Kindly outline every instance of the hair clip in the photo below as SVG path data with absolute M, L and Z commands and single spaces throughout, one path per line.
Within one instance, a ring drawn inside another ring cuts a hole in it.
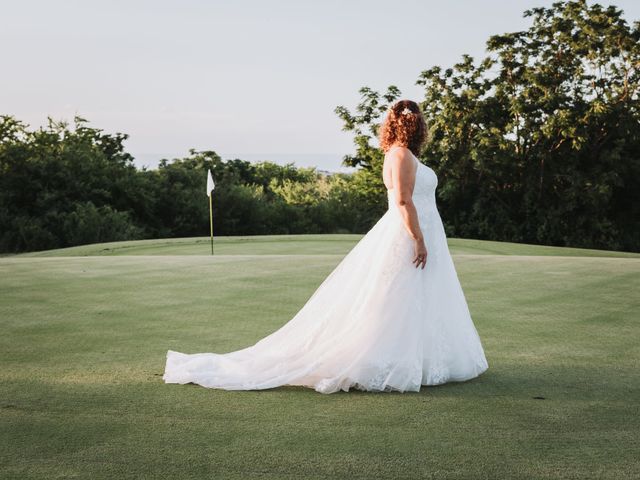
M 407 107 L 405 107 L 403 111 L 401 113 L 405 115 L 413 114 L 413 112 Z

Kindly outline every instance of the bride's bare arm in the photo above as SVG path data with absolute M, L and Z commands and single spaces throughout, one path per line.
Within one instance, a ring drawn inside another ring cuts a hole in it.
M 414 257 L 412 262 L 417 267 L 425 268 L 427 257 L 427 251 L 424 238 L 420 227 L 416 208 L 412 198 L 415 181 L 415 161 L 408 150 L 398 148 L 392 154 L 393 156 L 391 166 L 392 183 L 395 191 L 395 200 L 402 216 L 405 227 L 408 231 L 414 240 Z
M 417 211 L 412 199 L 414 185 L 415 183 L 415 161 L 407 150 L 398 147 L 392 154 L 391 170 L 392 182 L 395 193 L 395 201 L 400 210 L 406 228 L 414 240 L 419 240 L 423 238 L 423 235 L 419 225 Z

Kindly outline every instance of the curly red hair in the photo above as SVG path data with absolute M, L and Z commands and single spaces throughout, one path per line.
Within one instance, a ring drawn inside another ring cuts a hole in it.
M 423 115 L 417 103 L 410 100 L 401 100 L 390 106 L 388 110 L 387 115 L 379 130 L 379 139 L 380 147 L 385 153 L 395 144 L 404 146 L 410 149 L 417 158 L 420 154 L 421 149 L 427 138 L 427 126 Z

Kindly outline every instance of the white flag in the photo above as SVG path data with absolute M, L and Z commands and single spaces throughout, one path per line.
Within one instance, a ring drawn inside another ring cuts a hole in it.
M 208 170 L 207 187 L 207 196 L 210 196 L 212 191 L 214 190 L 214 182 L 211 173 L 210 169 Z

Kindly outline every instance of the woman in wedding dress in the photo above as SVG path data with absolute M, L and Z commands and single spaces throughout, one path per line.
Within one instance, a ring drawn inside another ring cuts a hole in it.
M 421 387 L 471 379 L 487 370 L 488 364 L 453 263 L 435 197 L 437 178 L 435 172 L 417 159 L 427 135 L 425 121 L 417 103 L 402 99 L 389 108 L 380 130 L 380 146 L 384 152 L 383 181 L 387 189 L 388 210 L 331 272 L 292 319 L 277 330 L 251 346 L 228 353 L 205 353 L 185 354 L 168 350 L 163 380 L 167 383 L 194 383 L 205 387 L 232 390 L 268 389 L 284 385 L 306 386 L 322 393 L 331 393 L 352 388 L 369 391 L 419 391 Z

